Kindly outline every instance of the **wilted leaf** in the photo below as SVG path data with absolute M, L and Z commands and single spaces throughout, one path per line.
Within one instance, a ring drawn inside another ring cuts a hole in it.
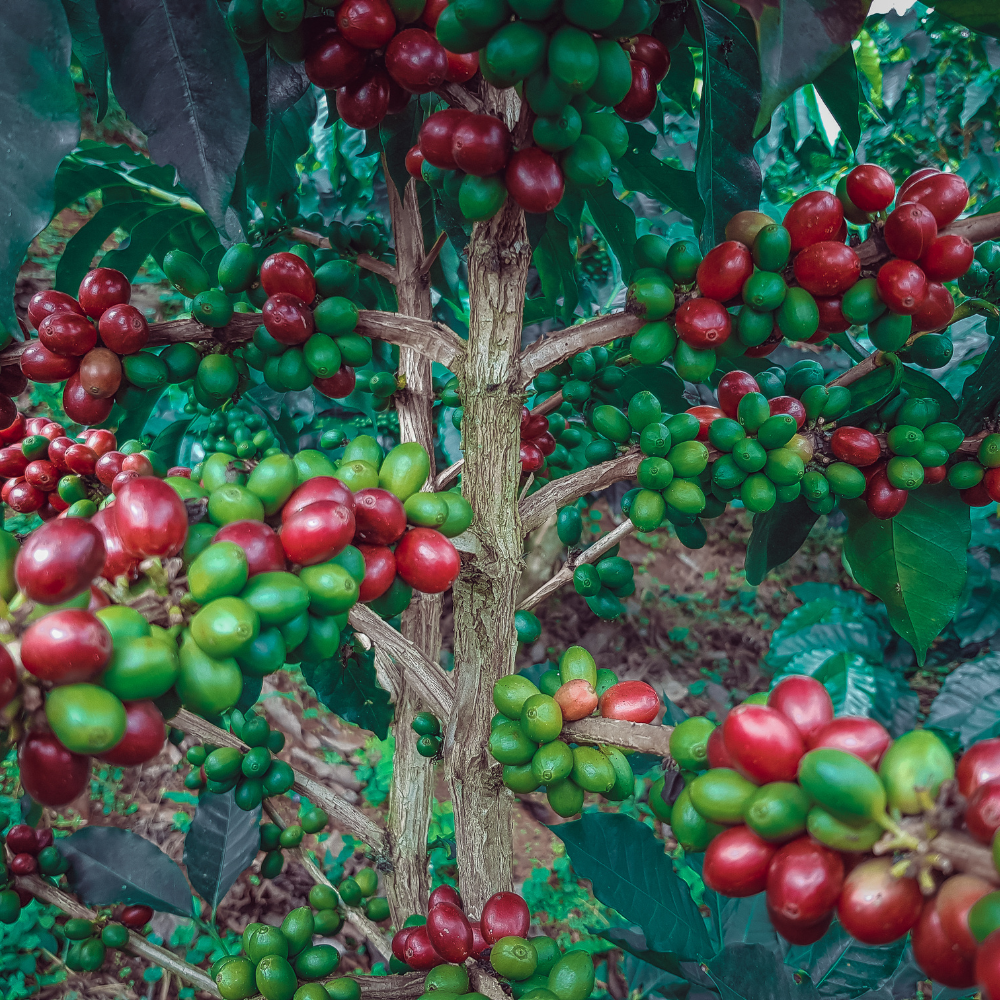
M 187 917 L 191 912 L 191 894 L 180 867 L 153 843 L 127 830 L 102 826 L 85 826 L 67 838 L 56 841 L 56 846 L 69 862 L 70 868 L 67 877 L 72 892 L 89 905 L 100 906 L 118 903 L 149 906 L 157 911 L 168 912 Z
M 244 811 L 235 803 L 235 790 L 221 795 L 202 792 L 191 825 L 185 837 L 184 862 L 192 885 L 199 894 L 212 908 L 213 912 L 243 871 L 250 866 L 260 849 L 260 806 L 250 811 Z

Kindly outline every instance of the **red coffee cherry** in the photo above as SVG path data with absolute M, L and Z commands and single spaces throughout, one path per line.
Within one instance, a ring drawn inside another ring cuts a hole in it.
M 957 988 L 973 987 L 976 981 L 974 959 L 966 955 L 955 942 L 951 941 L 945 933 L 942 926 L 936 898 L 930 898 L 924 904 L 920 918 L 911 931 L 911 943 L 916 963 L 931 978 L 945 985 Z
M 944 285 L 935 281 L 928 281 L 925 297 L 912 317 L 912 332 L 925 332 L 943 330 L 950 322 L 955 310 L 955 304 L 952 295 Z
M 59 470 L 50 462 L 46 460 L 34 460 L 27 465 L 24 472 L 24 477 L 26 481 L 44 492 L 51 492 L 56 489 L 60 475 Z
M 435 28 L 440 15 L 449 4 L 451 0 L 427 0 L 423 11 L 421 15 L 421 21 L 432 29 Z
M 753 376 L 746 372 L 737 370 L 728 372 L 720 379 L 717 390 L 719 406 L 726 416 L 732 418 L 736 417 L 738 405 L 741 398 L 749 392 L 759 392 L 759 385 Z
M 64 412 L 72 420 L 85 426 L 102 423 L 110 414 L 114 402 L 113 398 L 97 398 L 90 395 L 82 383 L 78 373 L 74 373 L 67 381 L 64 388 L 62 400 Z
M 279 342 L 290 346 L 304 343 L 314 333 L 314 322 L 312 312 L 304 301 L 290 293 L 282 292 L 271 296 L 266 300 L 262 309 L 263 323 L 268 332 Z
M 38 328 L 39 341 L 49 350 L 62 356 L 81 357 L 97 345 L 97 330 L 88 318 L 72 312 L 53 313 L 42 321 Z
M 851 871 L 845 879 L 837 905 L 838 917 L 850 934 L 863 943 L 875 945 L 887 944 L 906 935 L 919 919 L 923 905 L 923 897 L 916 879 L 904 877 L 897 878 L 892 875 L 892 860 L 888 858 L 877 858 L 863 862 Z
M 404 29 L 394 36 L 386 49 L 385 66 L 390 76 L 407 92 L 420 94 L 429 93 L 443 83 L 448 71 L 448 59 L 446 51 L 432 33 L 419 28 L 412 27 Z
M 722 409 L 708 405 L 698 405 L 688 408 L 685 412 L 693 416 L 698 420 L 699 426 L 699 431 L 697 436 L 697 440 L 702 441 L 707 441 L 711 423 L 715 420 L 726 415 Z
M 126 276 L 115 269 L 99 267 L 88 272 L 79 286 L 78 297 L 79 303 L 87 315 L 98 320 L 104 312 L 113 305 L 130 302 L 131 286 Z
M 37 330 L 41 322 L 49 315 L 65 312 L 71 312 L 81 316 L 85 315 L 84 311 L 76 299 L 66 293 L 51 289 L 47 289 L 35 293 L 29 301 L 28 310 L 28 317 L 30 325 Z
M 81 360 L 77 357 L 66 357 L 55 354 L 39 342 L 33 341 L 27 344 L 20 358 L 20 368 L 23 374 L 33 382 L 50 384 L 64 381 L 77 371 Z
M 964 237 L 954 234 L 945 234 L 937 237 L 919 261 L 920 266 L 927 278 L 933 281 L 950 281 L 962 276 L 970 268 L 974 254 L 974 248 L 971 242 Z
M 802 837 L 781 847 L 776 853 L 768 871 L 766 888 L 768 906 L 775 912 L 786 919 L 808 924 L 817 922 L 833 909 L 837 902 L 844 881 L 844 865 L 839 853 L 814 841 L 808 837 Z
M 767 883 L 768 869 L 777 851 L 776 846 L 765 841 L 745 826 L 736 826 L 722 832 L 713 839 L 705 852 L 702 875 L 705 884 L 714 891 L 729 897 L 746 897 L 764 891 Z
M 379 124 L 388 112 L 391 88 L 389 75 L 381 68 L 376 66 L 364 71 L 344 86 L 337 90 L 336 107 L 341 117 L 349 126 L 359 129 L 369 129 Z M 346 7 L 350 0 L 342 6 Z
M 907 503 L 909 492 L 892 486 L 884 472 L 879 472 L 869 481 L 864 495 L 867 507 L 872 515 L 878 519 L 887 520 L 892 518 L 899 514 Z
M 133 306 L 126 304 L 110 306 L 101 316 L 98 327 L 98 331 L 105 346 L 120 355 L 129 355 L 137 352 L 146 345 L 149 337 L 148 323 L 140 311 Z
M 908 176 L 900 186 L 897 196 L 897 198 L 902 199 L 903 195 L 919 181 L 923 180 L 941 172 L 936 168 L 921 168 Z
M 788 414 L 794 418 L 799 429 L 804 425 L 806 418 L 805 406 L 795 397 L 783 395 L 769 399 L 769 410 L 771 415 L 780 414 Z
M 344 398 L 354 391 L 356 380 L 354 369 L 346 365 L 342 365 L 335 374 L 327 378 L 315 378 L 313 384 L 320 392 L 331 398 Z
M 404 163 L 408 173 L 419 180 L 422 176 L 422 166 L 424 161 L 424 157 L 418 145 L 414 145 L 407 153 L 405 157 Z
M 842 243 L 830 241 L 824 241 L 808 246 L 795 256 L 793 267 L 794 274 L 799 285 L 814 295 L 827 296 L 842 294 L 859 281 L 861 268 L 859 259 L 854 250 Z
M 863 164 L 856 167 L 846 176 L 846 188 L 848 196 L 857 207 L 866 212 L 878 212 L 888 207 L 892 202 L 895 195 L 895 186 L 891 176 L 886 170 L 874 164 Z
M 519 458 L 523 473 L 529 473 L 536 472 L 542 468 L 545 461 L 545 457 L 537 446 L 533 442 L 527 441 L 522 441 L 520 445 L 519 454 Z
M 553 209 L 562 199 L 564 188 L 563 175 L 555 159 L 550 155 L 537 147 L 533 146 L 514 153 L 510 159 L 504 175 L 505 184 L 511 197 L 526 213 L 545 213 Z
M 633 38 L 629 47 L 629 53 L 632 59 L 643 62 L 649 67 L 653 81 L 658 84 L 666 75 L 670 66 L 669 50 L 659 39 L 647 34 L 640 34 Z
M 395 17 L 389 4 L 382 0 L 345 0 L 338 9 L 336 15 L 336 25 L 347 41 L 361 49 L 371 50 L 381 48 L 388 44 L 395 32 L 396 26 Z
M 817 242 L 836 239 L 844 222 L 843 208 L 839 200 L 831 192 L 817 191 L 802 196 L 792 204 L 782 223 L 791 235 L 791 247 L 793 254 Z
M 910 315 L 917 312 L 927 292 L 927 282 L 926 277 L 920 267 L 908 260 L 891 260 L 882 265 L 877 275 L 877 290 L 880 297 L 892 311 L 899 314 Z
M 982 783 L 973 793 L 969 800 L 965 813 L 965 822 L 970 833 L 982 843 L 990 844 L 996 831 L 1000 828 L 1000 778 Z
M 889 214 L 882 232 L 890 251 L 897 257 L 907 260 L 917 260 L 925 254 L 937 236 L 938 225 L 930 209 L 919 203 L 901 204 Z
M 15 481 L 8 481 L 11 485 L 9 490 L 3 499 L 11 507 L 20 513 L 28 513 L 39 510 L 45 505 L 47 498 L 45 493 L 23 479 Z
M 740 295 L 745 282 L 753 274 L 754 266 L 750 251 L 743 243 L 736 241 L 726 241 L 710 250 L 697 268 L 696 281 L 703 295 L 719 302 L 725 302 Z
M 776 322 L 771 333 L 765 341 L 759 345 L 745 349 L 744 356 L 756 358 L 767 356 L 775 350 L 782 344 L 784 337 Z
M 307 304 L 312 302 L 316 295 L 316 285 L 312 271 L 307 263 L 295 254 L 284 252 L 270 254 L 262 263 L 260 269 L 260 283 L 270 297 L 283 292 L 292 295 Z
M 425 120 L 419 131 L 418 138 L 418 146 L 425 159 L 434 166 L 443 169 L 457 169 L 453 149 L 453 140 L 456 128 L 473 115 L 468 110 L 457 108 L 449 108 L 434 113 Z
M 463 83 L 473 78 L 479 69 L 479 52 L 460 54 L 447 52 L 448 69 L 445 77 L 448 82 Z
M 337 32 L 332 18 L 310 18 L 307 23 L 321 20 L 330 23 L 320 30 L 311 44 L 307 46 L 304 64 L 305 71 L 311 82 L 325 90 L 334 90 L 346 85 L 358 76 L 365 67 L 367 60 L 366 53 Z
M 131 929 L 140 930 L 151 920 L 154 912 L 151 907 L 142 905 L 131 905 L 123 908 L 118 916 L 119 921 L 125 926 Z
M 819 325 L 819 330 L 815 337 L 832 333 L 845 331 L 851 326 L 850 322 L 844 315 L 842 311 L 842 296 L 815 296 L 820 318 Z
M 806 751 L 806 746 L 801 734 L 792 721 L 777 710 L 766 705 L 742 704 L 728 714 L 723 725 L 723 737 L 726 748 L 738 771 L 750 780 L 761 784 L 773 781 L 793 781 L 797 773 L 799 761 Z
M 630 62 L 632 77 L 632 82 L 629 90 L 621 102 L 614 107 L 616 112 L 624 121 L 640 122 L 648 118 L 656 105 L 657 97 L 657 84 L 649 64 L 633 58 Z
M 992 738 L 976 743 L 963 754 L 956 767 L 956 777 L 960 793 L 968 799 L 977 788 L 989 781 L 1000 778 L 1000 738 Z
M 510 132 L 505 124 L 491 115 L 469 115 L 454 128 L 452 140 L 452 158 L 458 168 L 476 176 L 488 176 L 502 171 L 509 161 L 513 148 Z
M 862 428 L 845 426 L 837 428 L 831 438 L 830 445 L 835 456 L 842 461 L 860 468 L 870 465 L 879 459 L 881 452 L 881 447 L 877 438 L 870 432 Z
M 0 476 L 11 478 L 22 477 L 29 462 L 19 446 L 7 446 L 0 449 Z
M 969 192 L 966 182 L 956 174 L 944 173 L 935 173 L 906 184 L 902 190 L 896 204 L 918 202 L 926 206 L 932 212 L 939 227 L 943 227 L 958 217 L 968 204 Z
M 678 336 L 688 344 L 697 349 L 715 348 L 727 340 L 731 331 L 731 318 L 721 303 L 709 298 L 698 298 L 688 300 L 679 307 L 674 315 Z
M 960 491 L 960 497 L 969 507 L 983 507 L 987 506 L 994 501 L 987 488 L 984 480 L 975 486 Z

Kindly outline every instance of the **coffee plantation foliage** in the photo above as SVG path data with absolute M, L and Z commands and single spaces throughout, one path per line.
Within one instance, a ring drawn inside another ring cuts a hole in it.
M 867 5 L 656 0 L 230 0 L 26 0 L 5 12 L 3 342 L 0 346 L 1 698 L 5 746 L 0 992 L 16 998 L 113 974 L 149 995 L 316 1000 L 386 997 L 874 997 L 915 995 L 1000 997 L 1000 757 L 992 654 L 959 665 L 920 714 L 902 671 L 991 640 L 993 516 L 1000 494 L 1000 376 L 992 341 L 1000 327 L 1000 175 L 996 151 L 1000 25 L 985 5 L 944 2 L 868 17 Z M 619 544 L 631 534 L 694 550 L 707 544 L 706 524 L 735 508 L 751 524 L 744 578 L 753 587 L 797 552 L 816 524 L 841 533 L 844 567 L 859 590 L 805 583 L 760 667 L 770 686 L 720 716 L 687 716 L 650 683 L 621 676 L 579 643 L 551 650 L 552 660 L 515 672 L 515 656 L 544 636 L 544 600 L 569 585 L 608 623 L 642 611 L 633 569 Z M 303 771 L 259 699 L 277 674 L 394 750 L 387 815 L 372 816 Z M 73 804 L 164 753 L 179 746 L 188 815 L 181 867 L 107 799 L 126 822 L 81 825 Z M 247 870 L 255 884 L 302 873 L 311 884 L 275 925 L 247 920 L 240 937 L 216 929 L 216 909 Z M 544 886 L 532 876 L 514 890 L 513 796 L 555 816 L 562 855 Z M 566 552 L 552 581 L 517 601 L 526 536 L 554 532 Z M 594 505 L 610 504 L 614 529 L 595 529 Z M 165 948 L 160 914 L 182 919 Z M 455 633 L 441 640 L 446 594 Z

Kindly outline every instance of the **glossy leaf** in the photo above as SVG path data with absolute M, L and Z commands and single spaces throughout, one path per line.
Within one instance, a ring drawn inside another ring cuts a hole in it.
M 864 24 L 871 0 L 781 0 L 780 7 L 764 7 L 759 20 L 760 60 L 762 98 L 754 134 L 759 135 L 765 131 L 775 110 L 800 87 L 812 82 L 840 58 Z
M 683 396 L 684 383 L 671 368 L 652 365 L 641 365 L 634 368 L 626 369 L 626 376 L 619 388 L 624 399 L 629 399 L 636 393 L 643 390 L 652 391 L 659 401 L 664 414 L 671 414 L 684 410 L 688 405 Z
M 707 963 L 707 973 L 717 988 L 722 1000 L 817 1000 L 821 995 L 809 981 L 796 982 L 794 968 L 784 964 L 775 952 L 760 944 L 734 944 L 729 946 Z
M 649 950 L 688 959 L 700 959 L 710 953 L 711 942 L 703 920 L 686 883 L 675 872 L 671 859 L 664 854 L 662 843 L 647 826 L 625 815 L 587 811 L 580 820 L 550 827 L 553 833 L 562 839 L 577 876 L 591 881 L 596 898 L 642 929 Z
M 698 187 L 694 171 L 683 170 L 668 164 L 653 154 L 652 150 L 656 142 L 656 136 L 637 123 L 627 123 L 630 139 L 628 150 L 616 164 L 620 179 L 626 188 L 643 193 L 672 208 L 691 219 L 696 229 L 700 228 L 704 215 L 704 207 L 699 196 Z
M 922 666 L 930 644 L 955 614 L 965 583 L 967 570 L 965 554 L 970 540 L 969 508 L 947 484 L 943 483 L 912 492 L 902 512 L 892 519 L 883 521 L 872 517 L 863 501 L 853 501 L 842 504 L 850 522 L 844 546 L 844 554 L 858 583 L 884 601 L 893 628 L 912 645 Z
M 73 51 L 84 70 L 97 98 L 97 120 L 101 121 L 107 113 L 109 96 L 108 79 L 108 60 L 99 26 L 96 0 L 62 0 L 73 40 L 72 45 Z
M 410 176 L 405 166 L 405 157 L 410 148 L 415 146 L 424 115 L 419 101 L 410 101 L 400 113 L 386 116 L 378 127 L 378 133 L 389 175 L 402 202 Z
M 65 12 L 59 0 L 23 0 L 5 5 L 0 40 L 0 61 L 4 68 L 0 90 L 0 178 L 0 214 L 4 222 L 3 239 L 0 243 L 0 325 L 19 338 L 21 332 L 14 314 L 13 297 L 17 275 L 31 241 L 49 222 L 53 214 L 54 180 L 60 160 L 71 151 L 79 139 L 80 127 L 76 97 L 70 73 L 71 39 Z
M 981 740 L 1000 734 L 1000 654 L 992 653 L 973 661 L 962 664 L 947 676 L 933 703 L 925 725 L 956 734 L 964 749 Z
M 537 271 L 545 298 L 546 317 L 557 319 L 566 327 L 570 324 L 579 299 L 579 290 L 575 274 L 577 261 L 569 245 L 569 231 L 553 212 L 546 215 L 546 230 L 534 252 L 532 260 Z
M 117 406 L 110 417 L 115 418 L 115 413 L 121 414 L 116 433 L 119 440 L 123 441 L 140 437 L 160 397 L 160 392 L 156 390 L 150 390 L 137 407 L 126 411 L 120 410 Z
M 691 49 L 682 42 L 670 51 L 671 62 L 668 74 L 660 83 L 660 90 L 666 96 L 674 100 L 686 111 L 693 112 L 695 108 L 695 99 L 694 86 L 697 75 Z
M 316 116 L 316 98 L 310 89 L 301 97 L 298 102 L 282 114 L 269 142 L 263 130 L 252 125 L 246 151 L 245 172 L 248 192 L 264 213 L 265 217 L 270 217 L 281 198 L 296 191 L 299 183 L 296 161 L 309 149 L 309 130 Z
M 251 124 L 262 132 L 268 141 L 272 140 L 285 112 L 295 105 L 311 86 L 302 64 L 289 64 L 275 54 L 271 46 L 263 46 L 255 52 L 246 56 L 249 79 L 250 111 Z
M 770 570 L 784 563 L 797 552 L 808 536 L 819 515 L 811 511 L 802 497 L 790 502 L 778 504 L 769 511 L 753 516 L 753 526 L 746 553 L 746 580 L 752 586 L 759 585 Z
M 181 206 L 174 205 L 152 212 L 132 227 L 127 244 L 106 254 L 101 261 L 102 266 L 115 268 L 125 274 L 131 282 L 159 242 L 175 228 L 189 222 L 194 218 L 191 211 Z
M 55 180 L 54 213 L 57 213 L 66 206 L 92 192 L 98 191 L 105 186 L 113 186 L 121 183 L 122 178 L 116 171 L 110 168 L 78 159 L 74 155 L 63 159 L 59 167 Z
M 959 412 L 955 422 L 968 434 L 978 430 L 983 418 L 991 414 L 1000 399 L 1000 337 L 994 336 L 986 353 L 978 367 L 967 377 L 963 385 Z
M 637 237 L 635 229 L 635 216 L 631 208 L 615 196 L 612 184 L 608 181 L 598 188 L 587 192 L 586 203 L 595 224 L 605 239 L 611 252 L 617 260 L 623 276 L 627 278 L 633 268 L 633 251 Z
M 700 235 L 704 250 L 724 241 L 725 224 L 740 210 L 758 210 L 762 186 L 761 170 L 754 156 L 755 140 L 752 125 L 760 107 L 760 76 L 753 20 L 743 11 L 730 17 L 706 3 L 698 5 L 705 36 L 705 50 L 699 136 L 695 171 L 698 190 L 706 212 Z
M 851 408 L 839 422 L 854 425 L 862 424 L 875 414 L 880 405 L 899 388 L 903 388 L 911 396 L 937 399 L 941 406 L 940 420 L 954 420 L 959 411 L 958 404 L 946 389 L 930 375 L 908 365 L 901 365 L 901 373 L 895 365 L 882 365 L 851 384 Z
M 132 122 L 147 134 L 149 154 L 155 163 L 175 166 L 183 183 L 217 226 L 221 226 L 233 191 L 236 173 L 246 149 L 250 125 L 250 100 L 246 62 L 216 0 L 97 0 L 101 30 L 108 50 L 114 94 Z
M 387 738 L 388 729 L 393 717 L 393 707 L 388 693 L 378 685 L 370 650 L 362 660 L 358 655 L 352 656 L 344 666 L 338 660 L 330 659 L 315 663 L 302 663 L 301 668 L 306 681 L 313 689 L 318 700 L 344 719 L 374 733 L 381 739 Z
M 213 912 L 240 875 L 251 865 L 260 848 L 260 805 L 250 811 L 244 811 L 235 803 L 235 790 L 219 795 L 205 792 L 200 795 L 194 817 L 185 838 L 184 861 L 192 886 L 211 907 Z
M 174 420 L 158 434 L 150 448 L 159 455 L 169 467 L 176 464 L 180 445 L 185 433 L 193 418 Z
M 191 894 L 180 867 L 158 847 L 150 841 L 127 830 L 105 826 L 85 826 L 67 838 L 56 840 L 56 846 L 71 864 L 67 877 L 71 891 L 88 905 L 99 906 L 119 903 L 150 906 L 155 910 L 187 917 L 191 912 Z
M 852 45 L 848 45 L 841 55 L 814 80 L 815 89 L 837 121 L 852 149 L 857 149 L 861 139 L 860 110 L 862 99 L 857 66 Z
M 1000 38 L 1000 11 L 991 3 L 984 3 L 980 0 L 936 0 L 933 6 L 937 12 L 977 32 Z

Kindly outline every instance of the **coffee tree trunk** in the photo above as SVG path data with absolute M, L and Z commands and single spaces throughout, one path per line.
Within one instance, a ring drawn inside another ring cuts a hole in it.
M 388 823 L 392 871 L 387 890 L 394 924 L 399 927 L 410 914 L 426 912 L 429 884 L 427 838 L 435 771 L 428 761 L 416 752 L 417 735 L 409 723 L 422 707 L 404 677 L 402 688 L 396 692 L 394 768 L 390 790 Z M 400 313 L 430 320 L 432 314 L 428 276 L 422 272 L 425 251 L 414 180 L 410 180 L 401 200 L 385 168 L 397 256 L 397 293 Z M 431 472 L 426 489 L 434 489 L 434 450 L 432 362 L 414 349 L 400 347 L 399 370 L 407 385 L 396 394 L 401 442 L 420 442 L 431 458 Z M 440 595 L 417 594 L 402 618 L 402 631 L 433 663 L 438 661 L 441 641 L 440 622 L 442 601 Z
M 522 536 L 517 506 L 520 480 L 519 427 L 523 398 L 518 361 L 530 250 L 522 211 L 509 198 L 502 210 L 489 221 L 475 224 L 468 252 L 470 316 L 467 356 L 459 381 L 463 404 L 462 434 L 465 463 L 462 474 L 463 493 L 476 511 L 472 529 L 479 548 L 473 559 L 466 560 L 454 588 L 456 695 L 445 743 L 447 772 L 454 812 L 460 887 L 468 911 L 477 917 L 490 894 L 512 888 L 513 797 L 502 784 L 500 770 L 488 753 L 493 683 L 513 671 L 516 643 L 513 617 L 521 570 Z M 511 89 L 500 93 L 490 86 L 486 95 L 487 111 L 495 111 L 513 130 L 519 111 L 519 100 Z

